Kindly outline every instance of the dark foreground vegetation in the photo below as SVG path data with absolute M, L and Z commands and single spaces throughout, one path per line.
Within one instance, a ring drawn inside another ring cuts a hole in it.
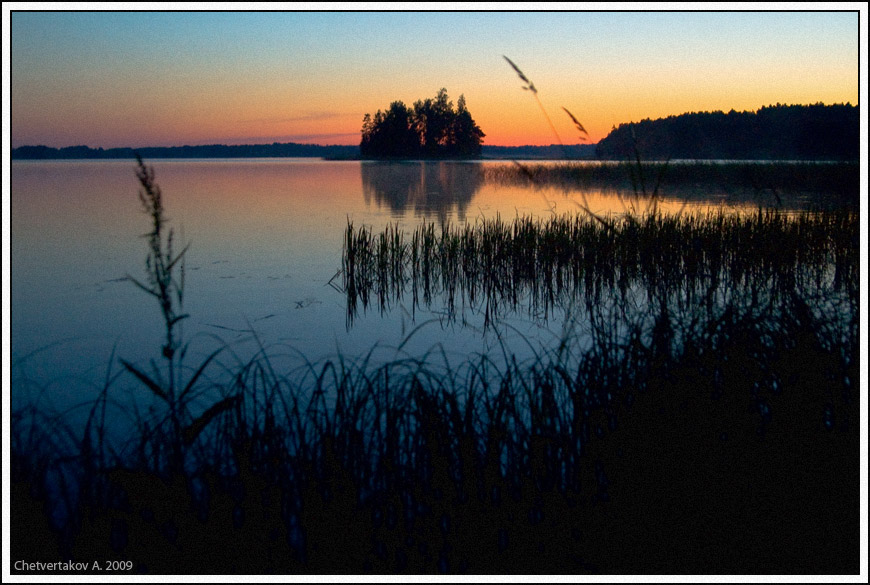
M 510 353 L 472 356 L 452 366 L 437 349 L 424 356 L 381 363 L 346 356 L 276 372 L 267 351 L 237 365 L 220 367 L 217 353 L 190 368 L 181 366 L 187 348 L 176 334 L 184 282 L 176 277 L 185 253 L 173 254 L 165 237 L 159 191 L 142 165 L 143 204 L 153 222 L 146 280 L 137 283 L 160 302 L 167 332 L 160 369 L 123 363 L 123 375 L 109 375 L 83 430 L 66 431 L 49 413 L 24 406 L 12 413 L 11 558 L 35 561 L 128 562 L 132 573 L 384 573 L 851 574 L 859 571 L 858 221 L 855 212 L 667 217 L 656 214 L 617 219 L 594 216 L 492 222 L 461 229 L 422 227 L 408 238 L 396 228 L 377 234 L 348 226 L 344 259 L 345 290 L 360 306 L 385 306 L 411 294 L 414 303 L 464 299 L 473 311 L 535 308 L 565 321 L 561 342 L 522 358 Z M 150 393 L 154 406 L 117 439 L 109 423 L 126 407 L 116 402 L 132 390 Z

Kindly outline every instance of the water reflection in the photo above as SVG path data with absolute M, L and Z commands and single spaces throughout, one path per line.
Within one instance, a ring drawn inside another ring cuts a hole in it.
M 533 189 L 558 189 L 566 194 L 602 195 L 613 203 L 622 201 L 626 210 L 639 211 L 653 198 L 668 203 L 673 212 L 675 204 L 694 208 L 727 205 L 735 207 L 773 207 L 783 210 L 819 208 L 834 209 L 849 207 L 857 209 L 860 174 L 858 164 L 847 162 L 737 161 L 705 162 L 701 161 L 639 162 L 594 161 L 584 162 L 519 163 L 487 166 L 485 174 L 488 185 L 518 185 Z
M 391 163 L 367 162 L 361 165 L 361 172 L 364 198 L 367 205 L 373 201 L 380 207 L 386 207 L 394 213 L 402 213 L 412 210 L 414 214 L 429 217 L 436 216 L 442 223 L 454 215 L 461 221 L 465 220 L 466 212 L 471 200 L 484 184 L 485 178 L 482 167 L 478 164 L 470 163 L 426 162 Z
M 463 317 L 463 281 L 477 308 L 489 300 L 489 314 L 514 319 L 513 325 L 525 331 L 539 326 L 539 318 L 559 311 L 561 295 L 576 297 L 575 290 L 587 286 L 573 279 L 573 262 L 546 272 L 503 272 L 508 265 L 489 260 L 493 278 L 454 278 L 450 262 L 441 276 L 418 268 L 418 283 L 429 277 L 430 290 L 420 289 L 416 305 L 413 286 L 400 282 L 404 297 L 371 291 L 371 305 L 403 309 L 357 316 L 350 331 L 347 326 L 348 299 L 328 285 L 342 266 L 343 234 L 349 220 L 378 236 L 385 226 L 399 224 L 407 235 L 425 220 L 464 228 L 478 221 L 530 216 L 540 218 L 578 212 L 581 201 L 600 217 L 616 216 L 632 205 L 642 210 L 646 203 L 608 194 L 597 178 L 608 170 L 595 168 L 584 192 L 566 189 L 557 179 L 566 178 L 583 187 L 583 177 L 570 169 L 535 183 L 517 181 L 517 165 L 510 162 L 439 162 L 383 163 L 275 159 L 154 161 L 168 216 L 180 240 L 188 243 L 185 306 L 192 317 L 184 323 L 186 339 L 195 340 L 190 349 L 207 353 L 213 336 L 235 343 L 253 329 L 264 344 L 287 343 L 314 359 L 340 351 L 346 355 L 363 355 L 376 343 L 399 346 L 410 332 L 409 315 L 419 324 L 429 318 L 457 322 Z M 84 394 L 67 381 L 80 378 L 90 388 L 100 388 L 112 351 L 128 360 L 146 365 L 162 340 L 158 312 L 136 288 L 119 280 L 127 274 L 143 279 L 144 249 L 140 236 L 148 226 L 139 206 L 133 161 L 15 161 L 11 166 L 11 337 L 12 359 L 25 357 L 28 372 L 42 389 L 55 380 L 64 380 L 57 392 L 79 402 Z M 438 342 L 464 354 L 480 351 L 488 341 L 471 328 L 423 328 L 404 348 L 424 353 Z M 762 186 L 784 184 L 793 171 L 834 180 L 840 171 L 846 186 L 851 168 L 830 166 L 771 169 L 773 176 L 747 175 Z M 717 204 L 662 198 L 658 202 L 659 212 L 690 214 Z M 446 285 L 442 275 L 448 276 L 455 306 L 438 304 Z M 590 248 L 604 266 L 615 261 L 600 248 Z M 359 282 L 359 308 L 363 308 L 364 282 Z M 668 175 L 673 181 L 682 170 L 672 166 Z M 692 167 L 695 176 L 711 169 Z M 701 190 L 715 200 L 715 189 Z M 669 265 L 660 256 L 657 263 L 664 269 Z M 648 257 L 654 248 L 643 245 Z M 520 252 L 506 258 L 524 258 Z
M 489 218 L 495 212 L 549 214 L 553 212 L 588 210 L 598 214 L 642 213 L 654 205 L 657 211 L 672 214 L 728 208 L 735 211 L 753 211 L 759 207 L 785 210 L 857 208 L 858 166 L 850 163 L 819 163 L 731 161 L 714 164 L 685 161 L 633 164 L 622 162 L 524 162 L 510 161 L 456 162 L 366 162 L 359 163 L 364 205 L 392 218 L 410 216 L 465 223 L 470 208 Z

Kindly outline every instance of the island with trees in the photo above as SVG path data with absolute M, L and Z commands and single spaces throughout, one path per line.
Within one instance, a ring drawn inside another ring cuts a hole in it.
M 360 146 L 360 157 L 379 159 L 461 159 L 480 158 L 482 149 L 482 140 L 485 134 L 475 122 L 467 108 L 464 95 L 460 96 L 455 107 L 448 97 L 446 89 L 441 88 L 434 99 L 417 100 L 411 109 L 401 101 L 393 101 L 385 112 L 378 110 L 373 116 L 367 113 L 364 118 Z

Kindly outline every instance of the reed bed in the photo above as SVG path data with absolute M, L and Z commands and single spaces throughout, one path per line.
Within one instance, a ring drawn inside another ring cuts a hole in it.
M 682 312 L 653 304 L 627 322 L 608 306 L 592 306 L 583 318 L 594 340 L 590 347 L 567 335 L 556 348 L 541 348 L 533 358 L 474 356 L 454 366 L 440 353 L 382 364 L 339 357 L 278 374 L 266 353 L 228 368 L 226 380 L 199 388 L 204 396 L 238 396 L 186 445 L 183 470 L 173 466 L 175 442 L 145 418 L 122 440 L 103 445 L 101 424 L 64 444 L 27 412 L 16 413 L 13 444 L 12 554 L 15 559 L 117 560 L 142 573 L 557 573 L 850 572 L 858 563 L 858 394 L 857 326 L 826 318 L 794 293 L 776 309 L 736 294 L 714 309 Z M 49 522 L 53 492 L 69 498 L 67 515 Z M 120 394 L 131 381 L 114 380 L 106 394 Z M 62 476 L 76 488 L 57 488 L 56 478 Z M 617 551 L 643 544 L 628 557 Z M 109 419 L 122 407 L 108 403 Z
M 408 237 L 395 225 L 378 234 L 348 222 L 343 257 L 343 270 L 349 326 L 358 313 L 375 305 L 383 312 L 409 298 L 414 311 L 441 302 L 445 313 L 455 318 L 462 306 L 483 313 L 487 324 L 513 311 L 546 316 L 554 311 L 589 302 L 600 303 L 603 297 L 625 304 L 628 300 L 691 306 L 703 301 L 710 302 L 733 290 L 744 290 L 773 301 L 795 293 L 804 298 L 846 298 L 855 303 L 858 295 L 857 214 L 850 212 L 785 214 L 772 209 L 746 215 L 722 213 L 601 217 L 585 214 L 555 216 L 544 219 L 518 217 L 509 223 L 498 217 L 460 226 L 421 224 Z

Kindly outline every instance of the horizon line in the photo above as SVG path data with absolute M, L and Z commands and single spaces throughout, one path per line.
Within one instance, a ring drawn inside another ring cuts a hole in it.
M 358 148 L 359 144 L 331 144 L 289 141 L 285 142 L 272 142 L 232 143 L 217 143 L 219 142 L 197 144 L 141 146 L 134 147 L 130 146 L 107 147 L 99 146 L 92 146 L 85 144 L 73 144 L 65 146 L 51 146 L 44 144 L 27 144 L 11 147 L 12 151 L 22 148 L 48 148 L 55 149 L 80 148 L 84 147 L 93 150 L 128 150 L 153 149 L 190 148 L 220 146 L 233 147 L 258 146 L 289 145 L 309 146 L 329 148 Z M 556 143 L 546 144 L 533 144 L 511 145 L 487 144 L 481 145 L 485 148 L 540 148 L 559 147 L 596 146 L 598 142 L 563 144 Z

